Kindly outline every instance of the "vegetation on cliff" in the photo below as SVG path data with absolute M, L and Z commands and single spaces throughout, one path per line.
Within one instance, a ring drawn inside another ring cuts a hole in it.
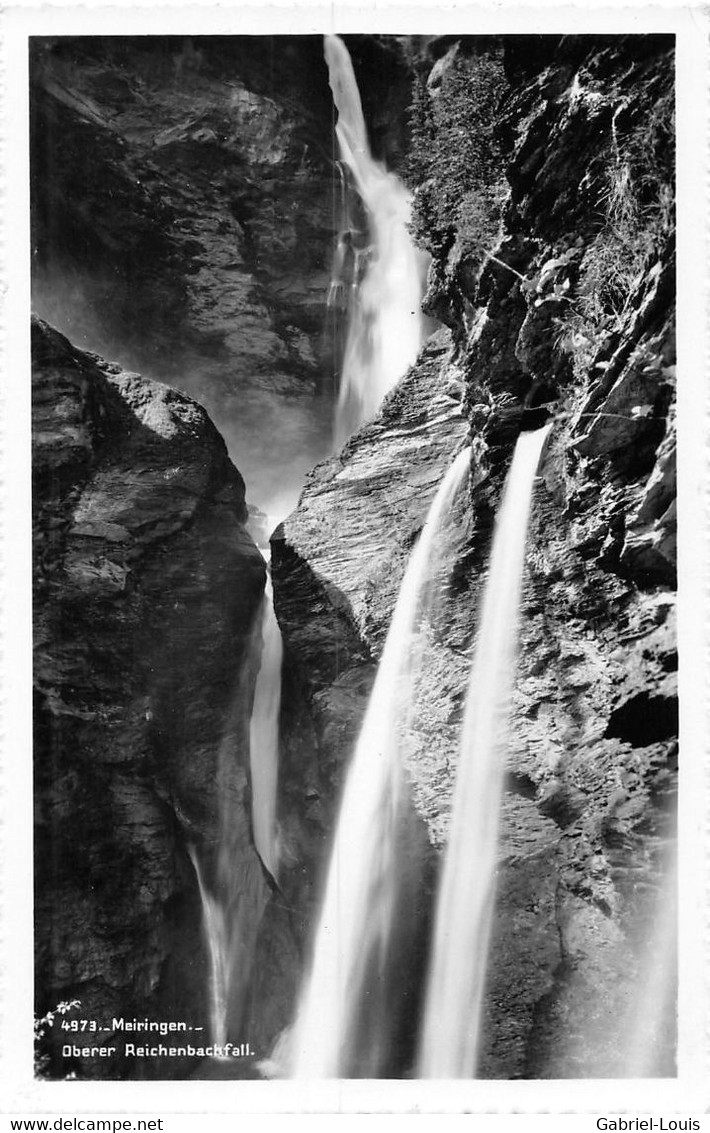
M 439 263 L 445 262 L 455 243 L 457 257 L 475 257 L 479 262 L 496 242 L 506 188 L 503 152 L 496 130 L 501 101 L 507 88 L 501 48 L 480 52 L 464 41 L 456 44 L 437 62 L 429 75 L 419 69 L 414 77 L 410 117 L 411 138 L 406 177 L 415 191 L 412 231 Z

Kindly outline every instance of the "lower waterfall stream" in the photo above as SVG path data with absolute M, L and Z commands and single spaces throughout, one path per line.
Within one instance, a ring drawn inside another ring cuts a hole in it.
M 428 586 L 437 558 L 446 551 L 440 545 L 440 529 L 470 466 L 470 448 L 459 453 L 438 489 L 404 575 L 360 735 L 346 776 L 320 916 L 315 934 L 312 965 L 301 996 L 291 1037 L 290 1075 L 296 1079 L 380 1075 L 388 1057 L 391 1021 L 382 974 L 394 960 L 390 954 L 400 901 L 400 887 L 406 864 L 399 844 L 407 791 L 403 779 L 402 736 L 406 729 L 415 689 L 412 659 L 418 627 L 431 608 L 432 596 Z
M 274 880 L 278 869 L 278 841 L 276 815 L 278 771 L 279 717 L 281 690 L 282 639 L 274 610 L 271 578 L 267 568 L 267 581 L 252 645 L 260 656 L 249 728 L 249 753 L 253 849 L 234 842 L 230 792 L 232 754 L 224 743 L 220 756 L 220 800 L 219 843 L 216 850 L 215 876 L 211 890 L 207 883 L 195 847 L 190 847 L 190 856 L 197 875 L 203 915 L 203 930 L 208 949 L 210 978 L 209 994 L 211 1042 L 218 1047 L 224 1047 L 234 1028 L 240 1026 L 245 1005 L 256 937 L 266 903 L 267 889 L 261 874 L 260 861 Z M 261 549 L 268 563 L 269 549 L 262 545 Z M 238 690 L 236 702 L 238 711 L 240 694 Z
M 261 660 L 256 682 L 251 716 L 249 745 L 252 792 L 252 821 L 254 841 L 258 854 L 270 874 L 276 879 L 278 867 L 278 839 L 276 827 L 276 799 L 278 776 L 279 716 L 281 696 L 281 670 L 283 651 L 282 638 L 274 610 L 271 578 L 268 574 L 262 607 L 261 624 Z
M 397 176 L 372 157 L 358 89 L 348 50 L 339 36 L 324 36 L 324 50 L 334 102 L 339 114 L 335 128 L 343 160 L 334 165 L 340 185 L 341 220 L 345 225 L 335 248 L 328 303 L 337 302 L 347 280 L 347 331 L 334 429 L 337 445 L 342 445 L 359 426 L 375 414 L 384 396 L 415 360 L 424 336 L 425 321 L 420 309 L 427 258 L 415 245 L 407 227 L 410 215 L 410 194 Z M 274 609 L 271 579 L 268 574 L 256 647 L 261 652 L 249 729 L 252 831 L 255 848 L 265 868 L 275 879 L 278 867 L 278 840 L 276 819 L 282 643 Z M 190 852 L 198 877 L 210 963 L 210 996 L 213 1040 L 220 1045 L 228 1038 L 228 1018 L 232 1009 L 234 972 L 250 969 L 251 957 L 245 953 L 241 930 L 219 896 L 208 890 L 195 851 Z M 430 538 L 428 534 L 419 556 L 410 605 L 399 620 L 401 641 L 390 648 L 384 684 L 398 666 L 404 672 L 407 635 L 413 630 L 409 623 L 422 599 Z M 359 839 L 358 822 L 364 831 L 378 829 L 377 808 L 393 808 L 392 821 L 396 822 L 398 760 L 391 759 L 383 780 L 345 838 Z M 312 1001 L 316 1015 L 322 1010 L 317 1000 L 319 986 L 335 1015 L 341 1015 L 334 975 L 322 975 L 337 958 L 320 949 Z M 229 862 L 229 813 L 222 814 L 218 861 L 224 865 L 221 891 L 230 891 L 229 874 L 239 875 L 239 862 Z M 301 1026 L 306 1030 L 307 1064 L 326 1067 L 327 1056 L 313 1038 L 321 1023 L 306 1010 Z M 380 694 L 369 716 L 371 748 L 388 711 Z M 347 201 L 354 191 L 366 220 L 365 231 L 356 233 Z M 356 961 L 357 940 L 349 933 L 349 961 L 363 979 L 366 955 L 361 969 Z M 345 1008 L 346 1015 L 360 1008 L 357 992 Z M 385 921 L 393 914 L 385 899 L 380 908 Z M 456 462 L 458 481 L 464 474 L 465 459 Z M 342 1024 L 334 1018 L 328 1025 L 337 1032 Z M 388 931 L 383 922 L 378 938 L 386 939 Z M 366 890 L 357 908 L 367 909 Z M 387 735 L 384 744 L 395 744 L 394 735 Z M 436 528 L 437 514 L 426 523 Z M 268 564 L 269 550 L 261 547 Z
M 421 1077 L 471 1077 L 475 1074 L 478 1039 L 494 894 L 494 881 L 509 702 L 515 671 L 516 632 L 530 502 L 535 475 L 550 426 L 519 435 L 497 518 L 463 720 L 450 832 L 439 890 L 431 966 L 426 998 L 419 1069 Z

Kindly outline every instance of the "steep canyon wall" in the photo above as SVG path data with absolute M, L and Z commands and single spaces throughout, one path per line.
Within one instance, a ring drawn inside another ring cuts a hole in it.
M 234 831 L 266 900 L 270 895 L 251 841 L 248 766 L 248 714 L 254 679 L 251 637 L 264 583 L 264 562 L 247 531 L 243 480 L 228 458 L 224 443 L 202 408 L 185 396 L 73 348 L 64 337 L 39 320 L 33 324 L 36 890 L 35 895 L 38 1013 L 72 997 L 80 1000 L 82 1016 L 112 1029 L 113 1018 L 152 1015 L 203 1024 L 207 979 L 197 891 L 188 845 L 209 857 L 218 836 L 219 790 L 228 789 L 233 797 Z M 228 784 L 218 782 L 219 755 L 225 745 L 235 754 Z M 58 1057 L 50 1069 L 62 1075 L 85 1067 Z M 101 1059 L 98 1073 L 115 1074 L 117 1062 Z M 54 1031 L 53 1057 L 67 1036 Z M 169 1076 L 184 1070 L 166 1062 L 161 1071 Z M 119 1072 L 126 1073 L 119 1050 L 125 1035 L 117 1034 Z
M 451 541 L 452 582 L 446 623 L 434 648 L 408 767 L 415 804 L 435 852 L 445 843 L 462 701 L 496 507 L 517 431 L 552 416 L 554 424 L 534 501 L 520 635 L 521 647 L 505 797 L 493 957 L 485 1029 L 482 1076 L 624 1076 L 637 1055 L 649 1073 L 673 1073 L 672 1016 L 647 1050 L 632 1055 L 634 996 L 643 996 L 650 951 L 662 948 L 662 920 L 673 916 L 665 887 L 672 860 L 677 718 L 675 615 L 675 493 L 672 43 L 660 37 L 582 40 L 537 37 L 494 44 L 451 40 L 428 48 L 440 57 L 420 60 L 413 127 L 415 226 L 434 257 L 426 306 L 450 327 L 452 341 L 430 346 L 377 418 L 309 479 L 298 509 L 274 538 L 276 597 L 291 675 L 319 741 L 319 761 L 293 808 L 295 780 L 287 770 L 288 812 L 309 816 L 300 843 L 310 849 L 318 816 L 328 815 L 332 772 L 351 743 L 354 725 L 342 736 L 342 697 L 351 705 L 380 650 L 406 554 L 435 488 L 466 433 L 474 444 L 469 510 Z M 447 156 L 453 132 L 475 139 L 463 163 Z M 497 82 L 500 101 L 481 110 L 480 75 Z M 419 412 L 416 395 L 427 381 L 426 410 Z
M 516 435 L 550 414 L 554 418 L 534 499 L 506 777 L 493 960 L 484 1031 L 483 1077 L 613 1076 L 627 1072 L 635 989 L 644 984 L 643 940 L 653 940 L 672 847 L 676 767 L 673 44 L 664 37 L 515 37 L 350 43 L 376 145 L 406 174 L 415 193 L 414 229 L 433 257 L 426 307 L 442 324 L 376 419 L 310 473 L 298 507 L 272 536 L 275 605 L 286 645 L 278 816 L 283 866 L 277 890 L 260 870 L 250 835 L 247 718 L 255 680 L 249 645 L 263 587 L 264 564 L 247 533 L 244 483 L 205 412 L 191 399 L 125 368 L 134 366 L 201 399 L 245 479 L 249 502 L 271 500 L 328 450 L 332 375 L 342 326 L 325 333 L 333 215 L 331 107 L 319 40 L 36 43 L 33 88 L 33 259 L 38 311 L 76 341 L 74 347 L 40 321 L 34 329 L 38 1010 L 77 996 L 95 1014 L 205 1015 L 206 958 L 189 846 L 216 840 L 216 787 L 220 747 L 234 751 L 235 825 L 264 903 L 252 980 L 251 1033 L 261 1056 L 288 1023 L 328 849 L 342 774 L 357 734 L 407 557 L 441 477 L 464 442 L 473 442 L 471 477 L 448 532 L 442 620 L 430 650 L 406 764 L 421 839 L 429 847 L 419 916 L 429 918 L 432 884 L 446 840 L 458 734 L 494 517 Z M 652 1070 L 673 1073 L 673 1034 L 646 1055 Z M 409 130 L 393 125 L 414 84 Z M 296 418 L 291 441 L 272 424 Z M 122 369 L 76 347 L 120 358 Z M 151 1064 L 149 1076 L 188 1072 Z

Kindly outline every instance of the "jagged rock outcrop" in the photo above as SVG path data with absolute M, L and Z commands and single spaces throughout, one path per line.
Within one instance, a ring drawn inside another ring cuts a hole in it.
M 385 402 L 377 420 L 362 428 L 340 453 L 311 472 L 299 508 L 272 535 L 272 565 L 276 610 L 285 640 L 287 707 L 301 722 L 300 730 L 285 729 L 280 782 L 286 861 L 296 868 L 289 881 L 302 916 L 307 915 L 310 886 L 323 867 L 324 848 L 333 825 L 333 810 L 346 759 L 352 751 L 409 554 L 442 477 L 463 443 L 467 425 L 460 412 L 461 374 L 450 362 L 451 340 L 443 330 L 429 340 L 417 364 Z
M 496 511 L 517 432 L 552 415 L 553 429 L 542 462 L 531 522 L 520 632 L 521 644 L 502 818 L 499 882 L 481 1073 L 491 1077 L 625 1076 L 639 1069 L 632 1006 L 644 993 L 669 903 L 677 748 L 676 642 L 673 615 L 675 570 L 672 43 L 663 37 L 539 38 L 534 57 L 511 37 L 502 56 L 508 88 L 496 126 L 508 186 L 498 243 L 482 256 L 460 210 L 451 214 L 449 238 L 437 237 L 427 302 L 452 328 L 455 348 L 428 388 L 442 395 L 451 365 L 465 378 L 465 410 L 474 447 L 469 512 L 451 549 L 454 583 L 408 763 L 413 798 L 435 848 L 446 842 L 462 698 Z M 402 572 L 391 565 L 402 556 L 398 509 L 410 515 L 410 484 L 399 485 L 385 447 L 370 441 L 387 429 L 398 436 L 397 467 L 414 468 L 429 424 L 411 421 L 408 390 L 416 378 L 411 374 L 390 399 L 377 422 L 354 437 L 339 457 L 310 477 L 298 508 L 274 543 L 276 597 L 294 687 L 308 714 L 300 729 L 311 747 L 305 780 L 319 823 L 358 718 L 349 699 L 347 732 L 335 735 L 331 704 L 379 650 Z M 477 47 L 446 43 L 427 97 L 446 99 L 446 68 L 475 68 Z M 674 1041 L 669 1027 L 646 1056 L 645 1073 L 672 1073 Z M 458 125 L 467 111 L 460 71 L 456 88 Z M 452 449 L 432 456 L 440 477 Z M 291 785 L 285 809 L 305 808 Z M 301 837 L 298 861 L 308 863 L 313 850 Z M 366 464 L 366 496 L 355 504 Z M 291 755 L 288 784 L 298 771 Z
M 247 723 L 256 662 L 250 644 L 265 580 L 264 560 L 247 532 L 243 482 L 205 410 L 185 396 L 78 350 L 47 324 L 33 321 L 35 732 L 37 1006 L 40 1016 L 64 999 L 79 999 L 82 1017 L 109 1028 L 97 1040 L 119 1046 L 116 1057 L 76 1060 L 57 1056 L 66 1035 L 54 1030 L 50 1073 L 139 1077 L 185 1073 L 184 1060 L 123 1060 L 121 1033 L 113 1034 L 113 1018 L 146 1017 L 205 1025 L 207 965 L 196 879 L 187 848 L 195 846 L 208 874 L 211 848 L 218 839 L 219 791 L 231 792 L 233 829 L 267 902 L 270 892 L 251 842 Z M 221 751 L 234 755 L 228 778 L 217 775 Z

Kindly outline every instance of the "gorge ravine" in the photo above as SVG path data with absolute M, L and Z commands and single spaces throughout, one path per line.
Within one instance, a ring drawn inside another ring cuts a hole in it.
M 426 921 L 438 856 L 446 841 L 456 733 L 494 513 L 519 424 L 542 401 L 556 401 L 556 421 L 532 509 L 513 736 L 507 758 L 494 946 L 480 1073 L 492 1077 L 586 1076 L 619 1070 L 616 1004 L 635 979 L 663 872 L 675 780 L 674 491 L 672 161 L 672 40 L 651 37 L 455 40 L 416 45 L 365 37 L 350 44 L 374 142 L 397 169 L 413 146 L 394 109 L 409 100 L 412 68 L 419 80 L 421 119 L 444 182 L 427 190 L 436 169 L 414 171 L 416 194 L 430 209 L 429 311 L 444 323 L 373 422 L 310 474 L 300 503 L 271 540 L 275 604 L 285 646 L 278 816 L 285 866 L 276 891 L 261 873 L 249 826 L 247 711 L 256 674 L 244 661 L 264 582 L 263 562 L 247 534 L 243 484 L 204 413 L 188 398 L 78 351 L 40 323 L 35 327 L 36 679 L 38 1014 L 74 996 L 95 1017 L 205 1018 L 206 957 L 200 935 L 200 903 L 187 844 L 215 844 L 215 766 L 222 741 L 232 746 L 236 830 L 262 903 L 245 1022 L 252 1048 L 264 1057 L 290 1018 L 344 764 L 354 743 L 408 553 L 440 479 L 467 435 L 474 441 L 476 461 L 452 556 L 452 599 L 445 631 L 432 645 L 432 679 L 406 761 L 414 807 L 431 866 L 417 912 Z M 333 348 L 322 337 L 335 226 L 329 228 L 330 158 L 313 137 L 328 134 L 329 92 L 320 46 L 306 40 L 268 45 L 194 41 L 37 43 L 33 76 L 35 276 L 39 310 L 75 340 L 200 395 L 216 419 L 240 387 L 247 434 L 254 400 L 286 396 L 300 415 Z M 454 196 L 447 181 L 467 172 L 440 161 L 458 119 L 475 113 L 465 94 L 493 69 L 503 85 L 493 131 L 502 156 L 501 230 L 480 254 L 474 238 L 493 214 L 475 183 Z M 599 207 L 626 168 L 642 199 L 625 211 L 625 261 L 637 270 L 601 296 L 593 286 L 600 263 L 618 267 L 617 222 Z M 85 1076 L 182 1076 L 194 1066 L 169 1059 L 139 1065 L 123 1060 L 70 1067 Z M 280 95 L 264 93 L 271 51 L 281 51 Z M 286 192 L 306 204 L 305 220 L 281 206 Z M 672 1064 L 673 1035 L 660 1036 L 661 1065 Z M 51 1074 L 61 1077 L 69 1067 L 51 1050 Z M 102 340 L 87 341 L 89 319 L 101 322 Z M 239 438 L 226 432 L 240 468 Z

